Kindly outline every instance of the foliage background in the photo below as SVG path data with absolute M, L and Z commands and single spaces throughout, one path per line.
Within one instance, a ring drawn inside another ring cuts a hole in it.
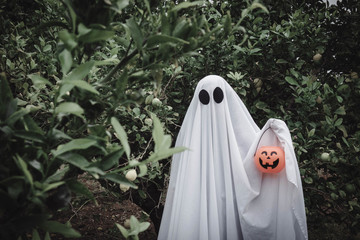
M 78 0 L 42 1 L 17 0 L 13 1 L 0 1 L 0 59 L 1 85 L 0 134 L 2 162 L 0 166 L 1 208 L 1 237 L 5 239 L 21 235 L 25 240 L 28 232 L 46 238 L 49 232 L 62 232 L 66 237 L 80 234 L 67 225 L 60 225 L 51 220 L 52 213 L 68 204 L 71 194 L 84 195 L 91 199 L 93 195 L 76 180 L 78 173 L 87 172 L 121 200 L 130 197 L 149 214 L 156 225 L 160 220 L 170 164 L 169 160 L 158 161 L 179 150 L 170 148 L 171 139 L 175 139 L 196 85 L 201 78 L 209 74 L 216 74 L 224 77 L 237 92 L 260 127 L 271 117 L 283 119 L 291 131 L 303 182 L 310 239 L 341 239 L 358 237 L 360 206 L 358 202 L 360 183 L 359 165 L 360 137 L 360 92 L 359 1 L 346 0 L 330 6 L 322 1 L 230 1 L 197 2 L 102 0 L 82 1 Z M 123 177 L 128 168 L 136 168 L 140 176 L 134 183 Z M 134 188 L 125 192 L 119 190 L 120 183 Z

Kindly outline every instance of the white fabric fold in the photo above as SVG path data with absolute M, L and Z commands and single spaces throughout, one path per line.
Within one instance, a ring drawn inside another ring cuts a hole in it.
M 212 75 L 204 78 L 198 84 L 193 98 L 186 114 L 176 142 L 176 146 L 184 146 L 190 149 L 173 156 L 169 186 L 158 239 L 163 240 L 193 240 L 242 239 L 242 235 L 236 190 L 239 184 L 249 184 L 244 177 L 246 176 L 242 161 L 259 130 L 242 101 L 226 81 L 221 77 Z M 215 102 L 214 93 L 215 88 L 220 88 L 223 94 L 223 100 L 219 103 Z M 209 104 L 203 104 L 199 99 L 200 90 L 205 90 L 209 98 Z
M 279 240 L 294 239 L 300 240 L 308 238 L 305 209 L 301 179 L 299 170 L 289 130 L 286 125 L 282 120 L 274 119 L 269 119 L 260 132 L 250 148 L 248 153 L 244 160 L 244 167 L 251 186 L 249 190 L 245 185 L 240 186 L 239 191 L 246 194 L 239 198 L 241 209 L 241 220 L 244 239 L 249 240 L 262 240 L 275 239 Z M 258 171 L 254 163 L 254 156 L 257 149 L 262 146 L 278 146 L 283 148 L 285 153 L 285 168 L 279 173 L 262 173 Z
M 269 119 L 261 131 L 257 126 L 243 103 L 235 92 L 225 80 L 218 76 L 212 75 L 204 78 L 197 85 L 194 96 L 187 111 L 176 142 L 176 146 L 185 146 L 189 150 L 173 155 L 169 184 L 164 211 L 158 236 L 158 240 L 231 240 L 242 239 L 251 240 L 274 239 L 278 240 L 307 239 L 307 232 L 305 212 L 301 180 L 289 130 L 283 120 Z M 265 145 L 282 146 L 285 152 L 285 167 L 279 174 L 264 174 L 258 171 L 253 161 L 253 157 L 257 148 Z

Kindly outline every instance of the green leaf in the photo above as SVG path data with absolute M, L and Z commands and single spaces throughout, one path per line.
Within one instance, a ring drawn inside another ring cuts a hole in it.
M 108 170 L 119 163 L 119 160 L 124 153 L 124 149 L 120 149 L 120 150 L 115 151 L 109 154 L 104 157 L 100 164 L 102 170 L 103 169 L 104 171 Z
M 61 114 L 72 114 L 77 116 L 81 118 L 83 118 L 82 114 L 84 113 L 83 107 L 82 109 L 77 103 L 71 102 L 65 102 L 60 104 L 55 108 L 55 113 L 56 115 Z
M 93 61 L 89 61 L 85 63 L 84 63 L 77 67 L 65 78 L 64 77 L 64 81 L 81 80 L 85 78 L 89 73 L 91 69 L 92 69 L 95 64 L 95 62 Z
M 124 95 L 126 87 L 127 87 L 128 81 L 128 73 L 125 69 L 124 71 L 117 80 L 116 83 L 116 91 L 120 97 Z
M 43 143 L 44 141 L 45 140 L 43 135 L 39 133 L 30 131 L 20 130 L 19 131 L 15 131 L 14 134 L 17 137 L 28 140 L 36 142 Z
M 343 121 L 343 118 L 339 118 L 339 120 L 338 118 L 334 124 L 335 127 L 336 125 L 336 127 L 341 125 Z
M 311 177 L 307 177 L 304 179 L 305 183 L 310 184 L 314 183 L 313 182 L 313 179 Z
M 69 11 L 71 17 L 72 23 L 72 29 L 74 33 L 76 29 L 76 25 L 77 15 L 74 10 L 72 6 L 72 2 L 69 0 L 64 0 L 64 2 L 66 5 Z
M 49 136 L 50 137 L 57 140 L 64 139 L 68 140 L 72 140 L 73 139 L 62 131 L 59 130 L 55 128 L 54 128 L 50 130 L 48 134 Z
M 128 159 L 130 159 L 130 147 L 128 141 L 127 135 L 124 129 L 115 117 L 112 117 L 111 119 L 111 123 L 114 128 L 115 131 L 117 135 L 117 137 L 120 141 L 123 147 Z
M 80 139 L 75 139 L 65 144 L 61 145 L 59 145 L 56 151 L 52 151 L 52 152 L 55 158 L 56 157 L 64 153 L 69 151 L 82 149 L 86 149 L 97 144 L 97 141 L 93 139 L 85 138 L 78 138 Z
M 37 133 L 43 136 L 44 135 L 45 135 L 44 131 L 42 130 L 34 120 L 28 113 L 27 115 L 23 116 L 23 120 L 25 127 L 25 129 L 29 129 L 33 132 Z
M 268 107 L 268 106 L 265 102 L 259 101 L 255 104 L 255 107 L 262 110 L 266 110 Z
M 127 239 L 129 235 L 128 230 L 121 225 L 117 223 L 115 223 L 117 227 L 120 231 L 123 236 Z
M 91 29 L 91 31 L 84 35 L 79 38 L 79 42 L 80 41 L 84 43 L 93 43 L 95 42 L 107 40 L 111 38 L 115 35 L 115 33 L 114 31 L 102 30 L 95 29 Z
M 12 93 L 7 80 L 5 76 L 5 73 L 0 73 L 0 120 L 4 120 L 11 114 L 15 111 L 17 107 L 16 104 L 16 100 L 13 100 L 13 98 Z M 13 104 L 10 103 L 12 102 Z M 12 107 L 13 105 L 13 109 Z
M 342 115 L 346 115 L 345 107 L 343 106 L 339 107 L 335 112 L 335 114 Z
M 174 154 L 181 152 L 188 149 L 185 147 L 176 147 L 168 149 L 163 149 L 158 152 L 153 153 L 146 161 L 146 162 L 150 162 L 161 161 L 159 160 L 165 159 L 173 155 Z
M 32 81 L 35 86 L 36 87 L 40 89 L 44 88 L 46 84 L 47 85 L 51 86 L 53 85 L 49 82 L 50 81 L 46 79 L 37 74 L 30 74 L 28 75 L 27 75 Z
M 76 40 L 75 35 L 70 33 L 66 30 L 63 30 L 58 33 L 58 35 L 60 40 L 64 43 L 67 50 L 71 52 L 78 44 Z
M 250 55 L 261 51 L 263 49 L 257 48 L 253 48 L 255 49 L 250 49 Z
M 23 173 L 26 178 L 32 187 L 33 183 L 33 178 L 29 170 L 28 169 L 27 164 L 17 153 L 15 159 L 17 164 L 19 168 Z
M 92 29 L 87 28 L 84 24 L 80 23 L 78 26 L 78 32 L 79 32 L 78 36 L 82 36 L 88 34 L 90 32 L 91 32 Z
M 332 125 L 333 122 L 331 118 L 327 116 L 325 116 L 326 122 L 330 125 Z
M 31 111 L 28 109 L 23 108 L 19 109 L 19 110 L 15 112 L 11 115 L 9 117 L 6 121 L 6 122 L 8 125 L 12 125 L 16 122 L 21 118 L 28 114 Z
M 160 145 L 164 137 L 164 132 L 161 124 L 160 121 L 154 113 L 151 113 L 151 118 L 153 119 L 153 123 L 154 127 L 153 130 L 152 135 L 154 139 L 155 145 Z
M 4 73 L 0 73 L 0 87 L 1 85 L 0 92 L 0 105 L 6 104 L 6 103 L 10 102 L 13 98 L 13 96 L 7 80 Z
M 299 85 L 296 80 L 295 80 L 291 77 L 290 76 L 286 76 L 285 79 L 290 85 L 299 86 Z
M 37 230 L 35 229 L 33 229 L 32 236 L 32 240 L 41 240 L 40 236 Z
M 126 20 L 126 24 L 130 31 L 132 37 L 135 43 L 136 47 L 139 51 L 142 49 L 143 41 L 143 35 L 141 30 L 139 26 L 133 18 Z
M 168 16 L 163 13 L 162 15 L 161 13 L 161 33 L 164 35 L 170 35 L 171 33 L 171 24 Z
M 116 12 L 120 14 L 123 12 L 121 10 L 128 6 L 129 2 L 129 0 L 117 0 L 110 8 Z
M 129 236 L 138 236 L 138 234 L 147 230 L 150 225 L 150 223 L 146 222 L 139 222 L 137 218 L 136 217 L 132 215 L 130 218 L 130 225 L 131 233 L 130 231 Z
M 278 64 L 284 64 L 289 62 L 284 59 L 279 59 L 275 62 Z
M 45 192 L 46 192 L 53 189 L 57 188 L 57 187 L 62 185 L 66 182 L 61 181 L 60 182 L 56 182 L 51 184 L 43 184 L 44 189 L 43 187 L 42 191 Z
M 79 154 L 71 152 L 66 152 L 68 153 L 64 153 L 57 156 L 60 159 L 77 167 L 83 170 L 86 170 L 86 166 L 87 168 L 90 164 L 86 158 Z
M 43 230 L 54 233 L 59 233 L 68 238 L 74 238 L 81 237 L 81 234 L 72 228 L 64 224 L 54 221 L 47 221 L 43 223 L 40 226 Z
M 176 37 L 180 37 L 185 38 L 186 36 L 185 34 L 189 28 L 189 24 L 187 20 L 185 19 L 181 19 L 176 25 L 172 33 L 172 35 Z
M 140 229 L 140 232 L 144 232 L 145 231 L 149 228 L 150 224 L 149 222 L 144 222 L 140 223 L 140 227 L 139 225 Z
M 64 83 L 62 84 L 66 84 L 75 86 L 88 91 L 94 93 L 98 95 L 99 93 L 94 87 L 85 81 L 81 80 L 70 80 L 72 81 L 67 80 L 62 82 Z
M 78 181 L 74 180 L 71 180 L 67 182 L 67 185 L 71 191 L 77 194 L 83 195 L 84 196 L 94 201 L 96 201 L 94 196 L 93 194 L 85 185 Z
M 142 177 L 146 175 L 147 173 L 148 168 L 147 168 L 146 164 L 142 164 L 138 166 L 140 170 L 140 174 L 139 172 L 138 177 Z
M 342 131 L 343 135 L 343 137 L 347 138 L 348 136 L 347 130 L 346 129 L 344 125 L 341 125 L 336 127 L 341 131 Z
M 256 1 L 254 1 L 251 5 L 251 7 L 250 5 L 251 10 L 258 8 L 262 9 L 265 13 L 269 13 L 268 9 L 262 4 Z
M 44 238 L 44 240 L 51 240 L 49 232 L 46 232 Z
M 124 186 L 129 186 L 135 189 L 139 188 L 132 182 L 128 180 L 123 176 L 115 173 L 109 173 L 101 177 L 103 178 L 112 181 L 116 183 L 126 185 Z
M 50 183 L 60 181 L 64 177 L 67 172 L 68 172 L 69 168 L 70 167 L 66 166 L 63 168 L 59 169 L 58 168 L 56 172 L 47 178 L 44 182 L 45 183 Z
M 151 47 L 158 44 L 166 43 L 170 42 L 171 43 L 175 43 L 190 44 L 189 42 L 184 40 L 180 38 L 175 37 L 163 34 L 159 35 L 154 35 L 149 37 L 147 41 L 147 46 L 150 47 Z
M 312 137 L 315 133 L 315 128 L 311 130 L 308 132 L 308 137 Z
M 151 10 L 149 1 L 148 0 L 144 0 L 145 4 L 146 7 L 149 14 L 151 14 Z
M 59 54 L 59 59 L 61 66 L 62 72 L 64 75 L 68 73 L 70 70 L 73 62 L 73 58 L 71 52 L 69 50 L 65 49 Z
M 201 1 L 187 2 L 187 1 L 176 5 L 176 6 L 171 9 L 170 8 L 170 12 L 178 11 L 184 9 L 195 6 L 203 6 L 207 4 L 207 2 L 205 1 Z
M 119 64 L 120 60 L 115 58 L 109 58 L 104 60 L 98 61 L 95 62 L 95 66 L 108 66 L 115 65 Z

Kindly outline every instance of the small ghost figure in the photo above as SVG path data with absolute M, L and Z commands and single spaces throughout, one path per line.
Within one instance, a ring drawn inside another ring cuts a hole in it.
M 240 203 L 241 223 L 243 236 L 245 240 L 284 240 L 288 239 L 299 240 L 303 240 L 308 239 L 307 227 L 305 209 L 301 179 L 296 157 L 289 129 L 283 120 L 276 119 L 269 119 L 262 129 L 257 135 L 256 139 L 249 149 L 248 155 L 244 159 L 244 166 L 250 185 L 239 185 L 239 191 L 243 192 L 243 197 L 239 199 Z M 267 165 L 267 171 L 259 171 L 259 167 L 254 162 L 254 156 L 257 149 L 261 149 L 264 146 L 272 146 L 271 148 L 281 148 L 284 152 L 284 165 L 280 172 L 276 170 L 279 165 L 275 168 L 270 170 Z
M 185 146 L 187 150 L 173 156 L 168 192 L 158 238 L 160 240 L 222 240 L 243 239 L 241 224 L 240 205 L 243 194 L 238 186 L 245 185 L 246 192 L 251 188 L 243 164 L 243 160 L 246 156 L 251 145 L 254 141 L 259 130 L 245 106 L 238 96 L 228 83 L 219 76 L 212 75 L 204 78 L 197 85 L 194 96 L 187 111 L 176 142 L 176 146 Z

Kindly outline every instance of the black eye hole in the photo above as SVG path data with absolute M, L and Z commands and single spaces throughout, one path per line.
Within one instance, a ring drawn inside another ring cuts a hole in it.
M 271 157 L 273 155 L 277 155 L 277 152 L 273 151 L 272 153 L 271 151 Z
M 224 96 L 223 92 L 221 88 L 217 87 L 217 89 L 216 87 L 213 93 L 213 96 L 216 103 L 221 103 L 223 100 Z
M 199 99 L 201 103 L 205 105 L 209 104 L 210 100 L 210 98 L 209 93 L 205 90 L 204 89 L 200 91 L 199 95 Z
M 266 156 L 267 156 L 267 152 L 265 151 L 264 150 L 261 154 L 265 155 Z

